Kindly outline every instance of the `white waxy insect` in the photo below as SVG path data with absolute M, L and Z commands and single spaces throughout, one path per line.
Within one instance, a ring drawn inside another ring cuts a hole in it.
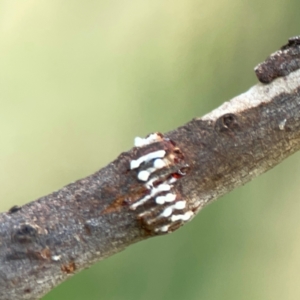
M 161 138 L 161 136 L 156 133 L 153 133 L 151 134 L 145 139 L 149 144 L 160 140 Z
M 149 200 L 149 198 L 150 200 L 152 196 L 150 195 L 148 195 L 142 198 L 138 201 L 131 205 L 131 209 L 135 210 L 137 207 L 143 204 Z
M 160 150 L 149 153 L 143 156 L 142 156 L 136 160 L 132 160 L 130 163 L 130 169 L 135 169 L 139 167 L 143 162 L 148 162 L 152 160 L 152 159 L 161 158 L 165 156 L 166 155 L 166 151 L 164 150 Z
M 135 137 L 134 142 L 134 146 L 137 147 L 142 147 L 146 145 L 150 144 L 159 140 L 160 140 L 161 137 L 156 133 L 152 133 L 154 134 L 150 134 L 148 137 L 144 138 L 139 137 Z
M 155 190 L 156 190 L 158 191 L 154 194 L 156 194 L 157 192 L 168 191 L 172 188 L 171 187 L 169 184 L 165 184 L 163 183 L 159 185 L 158 184 L 157 188 L 152 189 Z
M 156 195 L 161 192 L 168 191 L 171 189 L 171 186 L 167 184 L 161 184 L 156 187 L 153 187 L 150 194 L 145 196 L 138 201 L 131 205 L 132 210 L 133 209 L 135 209 L 139 206 L 143 204 L 150 199 Z
M 169 225 L 164 225 L 164 226 L 157 228 L 155 228 L 155 232 L 159 232 L 159 231 L 163 232 L 167 232 L 169 229 Z
M 172 215 L 171 220 L 173 222 L 180 220 L 184 221 L 188 221 L 193 215 L 193 212 L 189 211 L 184 214 L 180 215 Z
M 185 201 L 178 201 L 173 205 L 166 208 L 165 209 L 161 214 L 160 216 L 163 217 L 168 217 L 172 215 L 174 209 L 179 210 L 185 209 L 186 203 Z M 187 218 L 186 214 L 182 215 L 179 215 L 182 220 L 186 218 Z
M 168 193 L 165 197 L 165 202 L 173 202 L 176 198 L 176 194 L 170 193 Z
M 164 204 L 166 202 L 172 202 L 176 199 L 176 195 L 171 193 L 167 193 L 169 194 L 162 196 L 158 196 L 155 198 L 155 202 L 158 204 Z
M 155 201 L 156 201 L 157 204 L 164 204 L 166 202 L 172 202 L 176 199 L 176 195 L 172 193 L 169 193 L 163 196 L 160 196 L 156 197 Z
M 171 216 L 171 215 L 173 211 L 173 207 L 171 206 L 172 207 L 167 207 L 161 214 L 162 217 L 167 217 Z
M 164 226 L 159 229 L 163 232 L 167 232 L 169 228 L 169 226 L 167 225 Z
M 137 177 L 138 177 L 139 180 L 143 181 L 147 181 L 149 177 L 151 174 L 151 173 L 146 170 L 141 171 L 139 172 Z
M 175 203 L 174 208 L 178 210 L 180 210 L 184 209 L 186 205 L 186 201 L 179 201 Z
M 177 180 L 177 178 L 173 177 L 171 177 L 168 182 L 171 184 L 171 183 L 175 183 Z
M 153 164 L 153 167 L 157 169 L 160 169 L 166 166 L 168 164 L 162 159 L 156 159 Z
M 134 146 L 137 147 L 141 147 L 145 145 L 146 145 L 146 140 L 143 138 L 139 137 L 135 137 L 134 142 Z
M 142 183 L 147 190 L 143 196 L 129 207 L 133 210 L 139 207 L 141 207 L 138 217 L 143 220 L 146 226 L 151 230 L 158 233 L 166 233 L 175 230 L 178 226 L 171 229 L 175 222 L 180 222 L 180 225 L 185 222 L 191 219 L 195 214 L 191 211 L 186 212 L 187 206 L 187 202 L 181 199 L 176 201 L 178 197 L 174 191 L 172 191 L 175 182 L 185 175 L 179 170 L 176 172 L 170 170 L 169 174 L 159 175 L 160 172 L 154 173 L 158 170 L 173 164 L 176 157 L 174 153 L 170 153 L 166 156 L 167 152 L 164 150 L 157 150 L 142 156 L 130 162 L 130 169 L 137 169 L 137 179 L 144 182 Z M 134 143 L 136 147 L 141 147 L 163 140 L 162 134 L 153 133 L 145 138 L 136 137 Z M 151 162 L 153 166 L 149 166 L 148 169 L 143 168 L 139 169 L 144 162 L 146 164 Z M 284 124 L 280 124 L 280 127 L 284 127 L 285 123 Z M 142 206 L 146 203 L 145 207 Z
M 157 204 L 160 204 L 161 205 L 165 203 L 165 196 L 157 196 L 155 200 Z
M 149 168 L 146 170 L 141 171 L 137 174 L 139 175 L 137 176 L 139 180 L 143 181 L 147 181 L 152 173 L 157 170 L 154 168 Z

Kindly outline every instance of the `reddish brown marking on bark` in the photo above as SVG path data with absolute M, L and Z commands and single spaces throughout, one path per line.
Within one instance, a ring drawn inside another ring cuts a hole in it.
M 170 226 L 168 232 L 166 233 L 170 233 L 176 230 L 182 226 L 184 225 L 179 221 L 178 221 L 176 222 Z
M 84 229 L 86 233 L 86 234 L 90 236 L 92 233 L 91 234 L 91 229 L 89 225 L 88 224 L 84 224 Z
M 65 273 L 69 274 L 74 273 L 75 269 L 76 271 L 76 266 L 74 261 L 72 261 L 67 264 L 61 266 L 61 270 Z
M 40 252 L 40 256 L 44 259 L 50 259 L 51 255 L 51 253 L 50 249 L 46 247 L 47 248 L 45 248 Z
M 173 178 L 178 179 L 182 177 L 183 176 L 178 173 L 173 173 L 172 176 Z
M 104 210 L 103 209 L 102 214 L 111 213 L 120 210 L 122 207 L 127 206 L 132 203 L 144 196 L 145 194 L 149 192 L 144 186 L 139 186 L 139 187 L 129 195 L 124 195 L 120 196 L 110 205 Z
M 13 285 L 17 285 L 18 284 L 18 280 L 16 279 L 12 279 L 11 282 Z

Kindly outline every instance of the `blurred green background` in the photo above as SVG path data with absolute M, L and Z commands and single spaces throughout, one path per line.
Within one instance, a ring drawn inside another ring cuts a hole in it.
M 16 204 L 20 205 L 47 194 L 73 181 L 91 174 L 115 158 L 121 152 L 131 148 L 134 136 L 143 136 L 154 131 L 169 131 L 197 116 L 203 115 L 227 100 L 245 91 L 257 82 L 252 68 L 286 42 L 288 37 L 300 34 L 299 1 L 253 1 L 223 0 L 209 1 L 193 0 L 177 1 L 151 0 L 90 0 L 84 1 L 0 0 L 0 134 L 1 138 L 0 157 L 0 211 L 4 211 Z M 299 200 L 300 156 L 296 154 L 276 168 L 204 209 L 192 222 L 173 234 L 139 243 L 71 278 L 42 299 L 47 300 L 74 299 L 140 300 L 197 299 L 213 300 L 258 299 L 300 299 L 300 241 L 298 237 L 300 228 L 300 204 Z

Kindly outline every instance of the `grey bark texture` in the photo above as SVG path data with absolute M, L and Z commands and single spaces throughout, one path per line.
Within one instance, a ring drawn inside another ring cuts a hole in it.
M 235 188 L 244 184 L 264 172 L 272 168 L 300 148 L 300 54 L 299 38 L 289 39 L 288 43 L 255 69 L 260 83 L 203 117 L 195 119 L 185 125 L 165 134 L 154 134 L 147 138 L 136 141 L 137 146 L 122 154 L 114 161 L 94 174 L 64 187 L 60 190 L 20 207 L 14 207 L 0 214 L 0 300 L 39 299 L 67 278 L 98 261 L 114 254 L 134 243 L 153 236 L 170 233 L 192 218 L 207 204 Z

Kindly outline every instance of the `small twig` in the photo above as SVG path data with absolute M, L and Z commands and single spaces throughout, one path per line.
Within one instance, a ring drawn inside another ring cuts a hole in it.
M 298 38 L 292 38 L 289 43 L 256 68 L 256 73 L 262 82 L 203 117 L 194 120 L 164 135 L 155 133 L 144 139 L 135 139 L 136 147 L 118 157 L 114 162 L 92 175 L 69 185 L 56 192 L 20 207 L 14 207 L 0 215 L 0 299 L 7 300 L 38 299 L 71 275 L 123 249 L 128 245 L 147 238 L 172 232 L 191 219 L 208 203 L 270 169 L 300 148 L 300 47 Z

